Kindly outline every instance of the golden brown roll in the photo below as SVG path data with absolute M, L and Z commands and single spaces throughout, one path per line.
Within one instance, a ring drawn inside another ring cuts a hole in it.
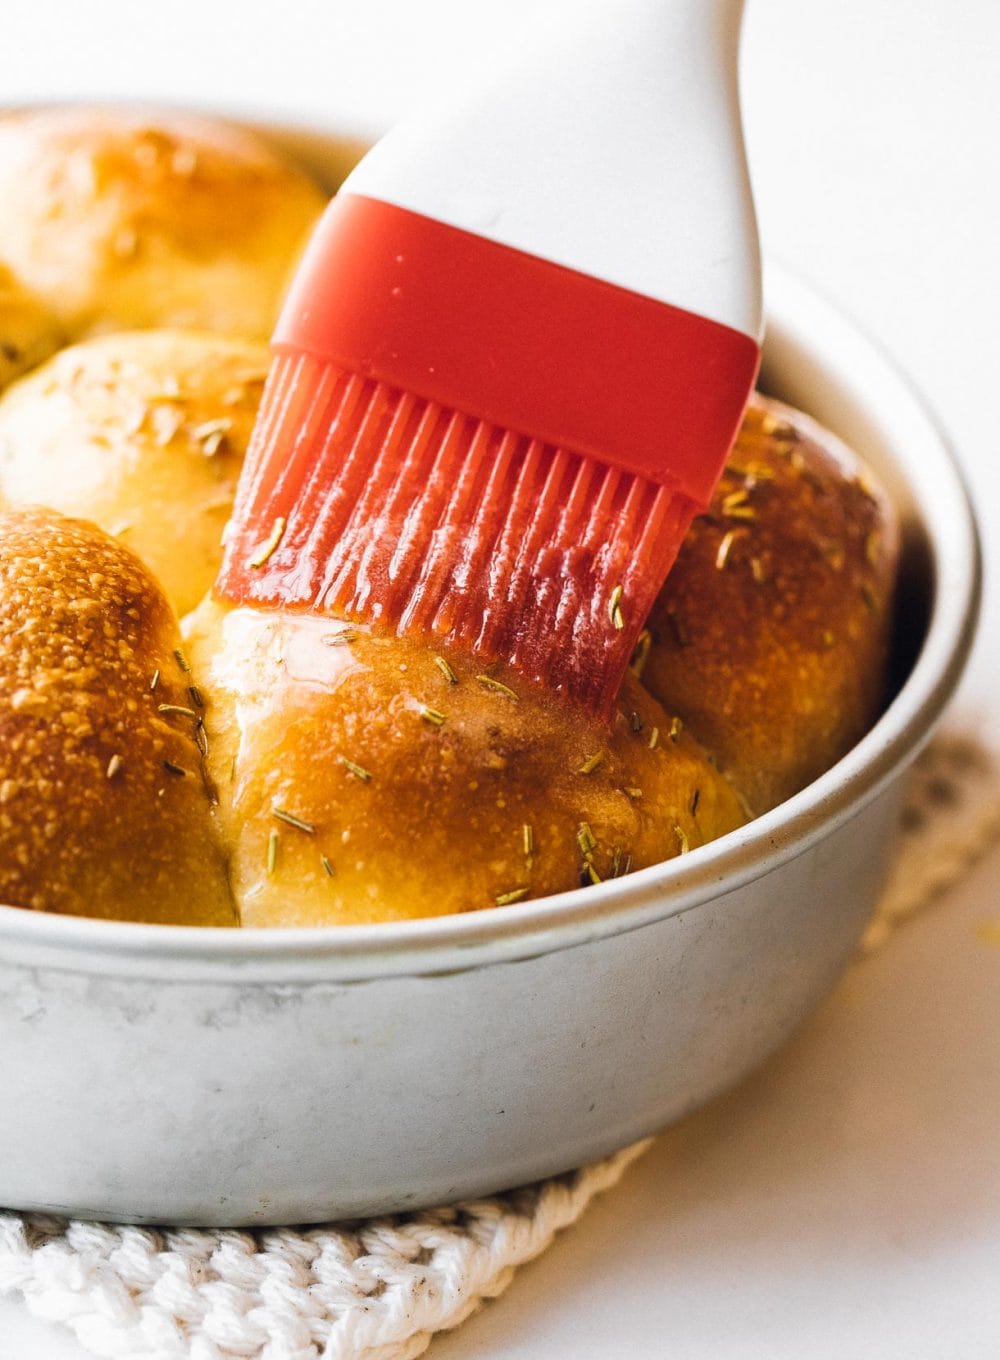
M 652 643 L 641 670 L 643 684 L 670 709 L 679 713 L 759 813 L 787 798 L 838 760 L 865 733 L 883 702 L 899 531 L 891 503 L 859 460 L 828 431 L 778 403 L 755 396 L 709 512 L 694 523 L 649 620 Z
M 63 340 L 56 320 L 38 298 L 22 285 L 8 268 L 0 264 L 0 392 L 16 378 L 38 364 L 56 350 Z
M 202 328 L 263 339 L 269 335 L 293 264 L 325 200 L 322 192 L 305 175 L 278 159 L 254 136 L 219 122 L 169 112 L 74 106 L 15 113 L 0 117 L 0 255 L 52 311 L 72 337 L 115 329 L 167 326 Z
M 0 902 L 24 908 L 139 921 L 235 924 L 223 859 L 216 845 L 208 785 L 202 774 L 196 729 L 198 704 L 191 695 L 177 628 L 164 596 L 136 557 L 93 526 L 40 509 L 0 512 Z
M 671 858 L 742 824 L 746 816 L 736 794 L 684 728 L 630 680 L 611 731 L 558 701 L 500 672 L 485 680 L 455 656 L 439 659 L 422 644 L 372 636 L 326 618 L 245 608 L 230 611 L 209 602 L 192 619 L 191 656 L 209 697 L 210 770 L 218 787 L 229 846 L 231 880 L 244 925 L 310 925 L 392 920 L 474 910 L 564 890 Z
M 25 372 L 0 398 L 0 581 L 0 899 L 29 908 L 161 922 L 278 925 L 388 921 L 506 905 L 650 866 L 712 840 L 793 793 L 843 755 L 878 714 L 884 686 L 898 534 L 892 506 L 859 461 L 823 429 L 778 404 L 755 397 L 710 512 L 695 522 L 651 617 L 639 680 L 627 679 L 611 729 L 499 668 L 484 676 L 471 661 L 311 615 L 224 607 L 207 599 L 269 358 L 264 345 L 304 240 L 326 201 L 319 188 L 245 131 L 178 113 L 76 106 L 0 116 L 0 389 Z M 169 601 L 190 619 L 186 658 Z M 43 362 L 66 337 L 82 342 Z
M 227 339 L 202 332 L 146 331 L 99 337 L 64 350 L 0 397 L 0 497 L 13 504 L 39 503 L 92 520 L 140 554 L 181 614 L 195 607 L 212 583 L 221 557 L 221 541 L 268 365 L 268 348 L 257 342 Z

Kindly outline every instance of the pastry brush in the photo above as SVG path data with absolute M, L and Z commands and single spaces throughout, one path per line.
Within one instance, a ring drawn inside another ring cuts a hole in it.
M 233 601 L 313 610 L 470 650 L 485 665 L 497 659 L 598 713 L 609 714 L 640 630 L 693 516 L 706 507 L 738 427 L 759 361 L 760 265 L 736 90 L 741 0 L 607 0 L 567 10 L 558 40 L 538 43 L 479 87 L 391 131 L 356 167 L 326 210 L 297 272 L 273 337 L 273 360 L 228 536 L 216 594 Z

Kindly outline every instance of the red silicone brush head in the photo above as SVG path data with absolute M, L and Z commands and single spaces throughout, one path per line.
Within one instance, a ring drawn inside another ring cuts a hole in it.
M 296 280 L 275 339 L 276 355 L 242 480 L 216 592 L 231 600 L 313 609 L 470 649 L 486 662 L 502 658 L 526 675 L 602 713 L 609 713 L 640 630 L 694 514 L 707 502 L 733 438 L 756 371 L 757 346 L 741 333 L 390 206 L 351 196 L 335 202 Z
M 272 606 L 298 606 L 463 646 L 489 661 L 502 657 L 528 676 L 604 712 L 610 708 L 646 615 L 694 512 L 692 503 L 649 481 L 385 387 L 314 359 L 285 357 L 276 362 L 219 583 L 222 595 Z

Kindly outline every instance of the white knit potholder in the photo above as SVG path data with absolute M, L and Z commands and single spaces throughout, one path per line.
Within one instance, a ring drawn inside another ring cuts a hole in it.
M 456 1326 L 485 1299 L 501 1294 L 519 1266 L 544 1250 L 559 1230 L 577 1221 L 596 1194 L 614 1185 L 650 1139 L 588 1168 L 489 1199 L 342 1226 L 246 1231 L 137 1228 L 92 1224 L 34 1215 L 0 1214 L 0 1295 L 20 1291 L 34 1315 L 69 1326 L 86 1349 L 106 1360 L 231 1360 L 410 1360 L 423 1352 L 436 1331 Z M 878 948 L 897 925 L 948 887 L 1000 834 L 1000 777 L 996 762 L 977 742 L 947 734 L 930 747 L 911 774 L 897 857 L 883 899 L 861 946 L 862 955 Z

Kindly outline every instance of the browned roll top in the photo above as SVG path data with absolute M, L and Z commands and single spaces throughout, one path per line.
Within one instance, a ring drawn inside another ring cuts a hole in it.
M 18 112 L 0 118 L 0 257 L 57 317 L 73 339 L 95 331 L 156 326 L 191 327 L 267 339 L 295 258 L 324 205 L 324 196 L 308 177 L 270 152 L 257 137 L 221 122 L 173 112 L 69 106 Z
M 0 572 L 0 901 L 24 908 L 155 922 L 272 925 L 385 921 L 508 905 L 630 872 L 693 850 L 789 796 L 834 763 L 865 732 L 883 704 L 898 537 L 894 508 L 859 459 L 811 420 L 755 397 L 709 513 L 695 521 L 657 603 L 610 728 L 502 669 L 314 616 L 203 603 L 179 626 L 212 581 L 267 362 L 263 345 L 304 235 L 323 204 L 321 191 L 249 135 L 216 123 L 142 111 L 51 109 L 0 118 L 0 388 Z M 40 362 L 66 338 L 90 337 Z
M 680 714 L 759 813 L 790 796 L 840 759 L 870 726 L 884 700 L 898 544 L 897 520 L 887 496 L 858 458 L 826 430 L 781 404 L 755 396 L 708 513 L 694 522 L 650 618 L 651 645 L 642 670 L 643 681 L 655 696 Z
M 15 379 L 42 361 L 63 342 L 61 330 L 55 318 L 35 295 L 21 283 L 8 267 L 0 262 L 0 392 Z
M 133 549 L 148 564 L 180 615 L 195 607 L 212 584 L 218 568 L 221 536 L 230 514 L 236 486 L 267 371 L 269 354 L 264 344 L 195 331 L 151 330 L 102 336 L 65 348 L 0 397 L 0 495 L 10 504 L 44 503 L 60 511 L 89 518 Z
M 0 901 L 33 909 L 133 920 L 235 923 L 222 854 L 216 844 L 211 804 L 195 734 L 187 676 L 178 659 L 182 641 L 166 600 L 140 561 L 93 526 L 43 510 L 0 512 Z
M 746 815 L 737 794 L 679 722 L 630 680 L 610 730 L 510 672 L 492 667 L 488 674 L 460 653 L 439 656 L 421 642 L 379 637 L 316 616 L 208 605 L 195 621 L 190 655 L 211 699 L 207 720 L 211 744 L 210 769 L 219 792 L 234 889 L 245 925 L 297 925 L 403 919 L 503 905 L 611 878 L 674 857 L 742 824 Z

